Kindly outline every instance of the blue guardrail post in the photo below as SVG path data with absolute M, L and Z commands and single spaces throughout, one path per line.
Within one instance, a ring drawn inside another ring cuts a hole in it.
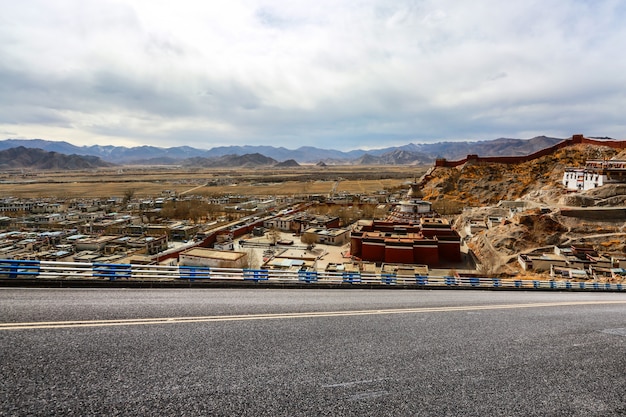
M 384 273 L 382 274 L 381 275 L 381 282 L 388 285 L 391 285 L 396 283 L 397 279 L 396 275 L 392 273 Z
M 181 265 L 179 267 L 180 279 L 187 279 L 191 282 L 195 281 L 195 279 L 211 279 L 210 272 L 210 267 L 191 266 Z
M 7 275 L 10 279 L 16 278 L 20 275 L 35 276 L 39 275 L 40 271 L 40 261 L 36 260 L 0 260 L 0 275 Z
M 114 281 L 118 278 L 131 278 L 132 272 L 132 264 L 117 264 L 97 263 L 93 263 L 92 266 L 94 274 L 93 275 L 97 277 L 109 278 L 110 281 Z
M 243 272 L 243 279 L 246 280 L 251 280 L 256 282 L 261 281 L 265 281 L 269 280 L 269 274 L 268 270 L 256 269 L 244 269 Z
M 317 271 L 305 270 L 301 270 L 299 271 L 298 272 L 298 277 L 299 281 L 303 281 L 307 283 L 316 282 L 317 282 L 318 278 Z
M 361 277 L 360 273 L 356 272 L 351 272 L 347 271 L 343 273 L 343 282 L 346 283 L 357 283 L 361 282 Z

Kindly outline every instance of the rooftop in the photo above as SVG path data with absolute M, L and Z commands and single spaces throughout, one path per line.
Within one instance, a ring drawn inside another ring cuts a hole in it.
M 244 252 L 226 251 L 217 250 L 205 248 L 200 248 L 196 247 L 181 253 L 181 256 L 192 256 L 200 258 L 213 259 L 228 260 L 233 261 L 237 260 L 246 255 Z

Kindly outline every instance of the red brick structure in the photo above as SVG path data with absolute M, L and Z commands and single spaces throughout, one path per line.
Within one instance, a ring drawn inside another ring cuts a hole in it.
M 439 218 L 422 218 L 419 224 L 408 224 L 386 221 L 361 221 L 353 231 L 351 237 L 351 255 L 366 261 L 381 263 L 416 264 L 423 264 L 433 267 L 439 266 L 444 262 L 461 262 L 460 248 L 461 240 L 459 234 L 451 228 L 449 222 Z

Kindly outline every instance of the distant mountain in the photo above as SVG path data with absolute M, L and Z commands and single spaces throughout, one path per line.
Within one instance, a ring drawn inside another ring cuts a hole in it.
M 354 164 L 359 165 L 374 165 L 378 164 L 380 159 L 377 157 L 366 153 L 356 160 L 355 159 Z
M 290 160 L 285 160 L 287 161 L 280 162 L 274 165 L 275 168 L 284 168 L 299 167 L 301 166 L 298 162 L 293 159 L 288 159 Z
M 471 142 L 443 142 L 428 144 L 413 145 L 416 147 L 408 150 L 423 152 L 422 153 L 453 160 L 463 158 L 470 154 L 477 154 L 481 156 L 514 156 L 527 155 L 548 147 L 552 146 L 564 140 L 562 139 L 543 136 L 539 136 L 534 138 L 526 140 L 520 139 L 500 138 L 495 140 Z
M 233 154 L 212 158 L 204 158 L 200 157 L 190 158 L 181 161 L 183 166 L 212 167 L 248 167 L 252 168 L 256 167 L 273 166 L 278 162 L 275 159 L 267 157 L 259 153 L 252 154 L 237 155 Z
M 21 146 L 28 148 L 37 148 L 48 151 L 52 151 L 65 154 L 71 154 L 91 156 L 96 156 L 106 161 L 118 164 L 150 164 L 145 161 L 167 160 L 174 161 L 176 163 L 183 159 L 201 156 L 207 156 L 207 151 L 185 146 L 167 148 L 163 148 L 151 146 L 126 147 L 109 145 L 103 146 L 98 145 L 88 146 L 78 146 L 62 141 L 49 141 L 38 139 L 7 139 L 0 142 L 0 150 L 8 149 Z
M 419 152 L 413 152 L 400 149 L 396 149 L 392 151 L 384 153 L 379 156 L 368 154 L 363 155 L 355 161 L 356 164 L 365 165 L 407 165 L 430 164 L 435 161 L 433 157 Z
M 283 147 L 263 146 L 221 146 L 206 150 L 185 146 L 166 148 L 150 146 L 129 147 L 111 146 L 77 146 L 64 142 L 49 141 L 38 139 L 8 139 L 0 142 L 0 150 L 21 146 L 66 154 L 72 154 L 98 157 L 106 161 L 118 164 L 142 164 L 146 165 L 161 164 L 187 164 L 198 158 L 199 163 L 209 166 L 214 163 L 222 164 L 218 158 L 259 154 L 277 161 L 294 160 L 300 164 L 305 163 L 314 164 L 322 161 L 328 165 L 337 164 L 429 164 L 437 158 L 441 157 L 452 160 L 465 158 L 468 154 L 478 154 L 482 156 L 515 156 L 529 154 L 563 141 L 563 139 L 540 136 L 530 139 L 519 139 L 501 138 L 492 140 L 468 142 L 411 143 L 401 146 L 368 150 L 356 149 L 347 152 L 306 146 L 291 150 Z M 254 160 L 245 162 L 255 164 Z
M 113 164 L 102 161 L 100 158 L 92 156 L 84 156 L 73 154 L 67 155 L 56 152 L 49 152 L 42 149 L 27 148 L 20 145 L 19 147 L 7 149 L 0 151 L 0 169 L 25 169 L 48 170 L 74 170 L 113 166 Z

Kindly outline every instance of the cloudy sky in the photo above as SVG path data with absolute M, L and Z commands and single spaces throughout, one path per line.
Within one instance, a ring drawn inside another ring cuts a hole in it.
M 543 134 L 565 138 L 577 133 L 626 139 L 626 2 L 619 0 L 529 0 L 511 3 L 499 0 L 312 0 L 230 0 L 226 1 L 154 0 L 0 0 L 0 138 L 37 138 L 66 141 L 79 145 L 151 145 L 164 147 L 186 145 L 203 148 L 225 145 L 274 145 L 294 149 L 302 145 L 345 150 L 450 140 L 479 140 L 503 137 L 528 138 Z

